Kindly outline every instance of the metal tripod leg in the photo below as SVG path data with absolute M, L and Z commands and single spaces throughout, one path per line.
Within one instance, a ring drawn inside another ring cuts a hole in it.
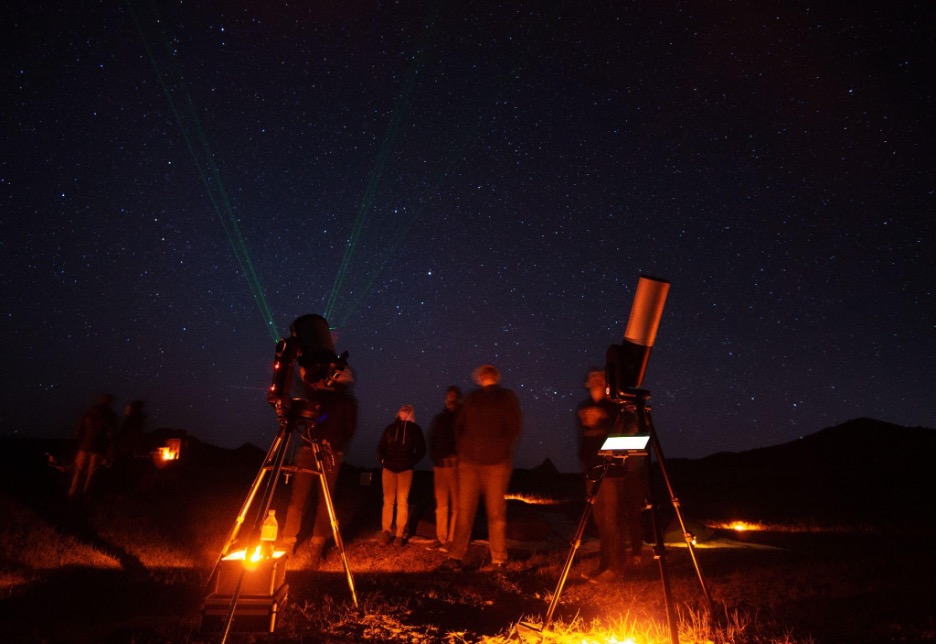
M 283 465 L 292 433 L 293 425 L 291 421 L 280 418 L 280 428 L 254 481 L 237 518 L 222 552 L 209 579 L 215 575 L 220 566 L 221 561 L 237 538 L 245 517 L 253 503 L 267 471 L 271 472 L 261 499 L 260 507 L 251 532 L 251 537 L 259 539 L 260 527 L 272 503 L 276 487 Z M 227 612 L 222 632 L 221 644 L 226 643 L 233 621 L 246 569 L 241 569 Z M 249 554 L 245 550 L 245 561 Z
M 318 443 L 312 442 L 313 453 L 317 465 L 324 498 L 332 530 L 333 537 L 344 567 L 346 578 L 355 608 L 360 609 L 353 578 L 345 550 L 327 478 L 324 460 Z
M 714 619 L 713 602 L 698 560 L 693 542 L 693 536 L 688 530 L 681 509 L 680 503 L 667 472 L 661 446 L 655 430 L 649 409 L 645 408 L 643 412 L 646 422 L 646 426 L 649 431 L 651 447 L 656 456 L 658 465 L 668 491 L 669 497 L 679 523 L 690 554 L 699 583 L 704 595 L 710 616 Z M 659 540 L 662 544 L 662 534 Z
M 599 491 L 602 482 L 610 466 L 610 461 L 602 464 L 600 474 L 594 481 L 586 498 L 586 503 L 575 533 L 557 585 L 544 618 L 542 626 L 538 627 L 524 623 L 523 626 L 544 632 L 549 626 L 560 599 L 566 581 L 572 566 L 575 555 L 579 548 Z
M 268 471 L 274 468 L 276 462 L 282 462 L 281 456 L 287 453 L 291 433 L 290 428 L 284 426 L 280 430 L 270 447 L 242 505 L 223 547 L 212 569 L 205 586 L 210 587 L 211 582 L 219 569 L 222 559 L 229 553 L 231 548 L 236 541 L 245 518 Z
M 678 637 L 678 627 L 666 562 L 666 551 L 663 531 L 660 526 L 657 504 L 654 498 L 651 477 L 651 471 L 648 463 L 646 479 L 648 499 L 647 503 L 651 514 L 651 521 L 654 538 L 654 557 L 658 563 L 659 571 L 663 593 L 666 616 L 672 644 L 679 644 Z

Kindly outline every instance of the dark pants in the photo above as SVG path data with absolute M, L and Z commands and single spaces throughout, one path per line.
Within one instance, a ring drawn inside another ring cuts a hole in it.
M 454 538 L 449 551 L 451 558 L 462 559 L 467 552 L 479 502 L 483 496 L 487 517 L 488 537 L 492 563 L 503 563 L 507 561 L 506 529 L 507 525 L 506 510 L 506 494 L 512 472 L 512 464 L 510 460 L 492 465 L 482 465 L 460 460 L 457 467 L 458 485 L 458 503 Z
M 593 514 L 599 535 L 600 547 L 599 568 L 612 570 L 619 573 L 624 571 L 627 563 L 627 545 L 630 544 L 630 556 L 634 557 L 642 555 L 644 533 L 642 519 L 642 512 L 646 505 L 645 482 L 641 477 L 630 474 L 624 477 L 615 478 L 607 477 L 603 479 L 594 504 Z M 592 481 L 586 481 L 587 486 L 593 485 Z
M 313 526 L 312 543 L 324 543 L 332 533 L 331 522 L 318 474 L 296 472 L 291 483 L 292 489 L 285 524 L 283 528 L 282 538 L 285 543 L 294 543 L 300 531 L 312 487 L 316 486 L 315 522 Z M 342 453 L 334 452 L 334 465 L 328 457 L 325 464 L 326 480 L 333 497 L 343 457 Z M 310 447 L 302 447 L 297 454 L 295 464 L 297 468 L 316 470 L 317 466 L 313 451 Z

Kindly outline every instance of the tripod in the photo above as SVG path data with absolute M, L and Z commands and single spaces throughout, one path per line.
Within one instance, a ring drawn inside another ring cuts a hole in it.
M 299 398 L 292 398 L 287 405 L 284 400 L 276 405 L 279 430 L 247 494 L 222 550 L 208 578 L 208 586 L 218 573 L 222 562 L 237 539 L 246 517 L 250 511 L 265 479 L 269 476 L 259 502 L 259 508 L 247 541 L 248 545 L 246 557 L 260 541 L 262 523 L 271 506 L 280 474 L 297 472 L 316 474 L 322 487 L 322 497 L 325 501 L 336 546 L 339 550 L 354 605 L 359 608 L 355 587 L 345 551 L 326 475 L 328 464 L 328 447 L 313 439 L 308 440 L 314 456 L 315 470 L 284 465 L 292 437 L 299 431 L 309 432 L 314 427 L 318 417 L 319 407 L 318 403 Z M 245 566 L 240 572 L 231 598 L 223 628 L 222 643 L 226 641 L 234 618 L 244 579 L 248 571 Z
M 671 503 L 678 518 L 706 603 L 710 616 L 714 614 L 712 601 L 693 546 L 693 535 L 688 531 L 680 509 L 680 505 L 667 472 L 661 447 L 653 424 L 648 401 L 650 396 L 648 391 L 640 389 L 628 389 L 623 395 L 620 413 L 630 415 L 628 419 L 636 422 L 636 426 L 640 433 L 647 435 L 649 450 L 603 450 L 598 453 L 605 458 L 591 487 L 556 588 L 541 627 L 534 627 L 528 624 L 523 625 L 543 632 L 549 627 L 572 565 L 574 557 L 579 548 L 603 480 L 611 466 L 617 460 L 623 462 L 628 456 L 648 456 L 650 451 L 654 453 L 668 491 Z M 654 558 L 658 563 L 665 604 L 667 618 L 672 644 L 678 644 L 678 630 L 667 568 L 663 532 L 659 524 L 651 479 L 650 467 L 646 468 L 648 500 L 647 506 L 651 511 L 654 536 Z

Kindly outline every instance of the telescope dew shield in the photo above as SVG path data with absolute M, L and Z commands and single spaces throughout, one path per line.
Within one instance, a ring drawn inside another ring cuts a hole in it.
M 641 387 L 651 350 L 655 340 L 670 285 L 670 281 L 641 275 L 639 279 L 637 289 L 625 332 L 622 344 L 610 346 L 607 351 L 605 368 L 608 391 L 612 398 L 617 398 L 624 389 Z

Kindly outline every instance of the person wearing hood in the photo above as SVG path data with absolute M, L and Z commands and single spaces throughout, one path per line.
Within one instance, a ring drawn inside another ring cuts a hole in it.
M 410 405 L 403 405 L 399 410 L 394 421 L 384 429 L 379 442 L 377 452 L 382 468 L 383 505 L 382 512 L 382 531 L 378 540 L 381 545 L 386 545 L 392 542 L 396 546 L 404 545 L 408 520 L 408 499 L 414 473 L 414 467 L 426 454 L 426 445 L 422 429 L 415 422 L 414 408 Z M 391 531 L 395 524 L 395 532 Z

